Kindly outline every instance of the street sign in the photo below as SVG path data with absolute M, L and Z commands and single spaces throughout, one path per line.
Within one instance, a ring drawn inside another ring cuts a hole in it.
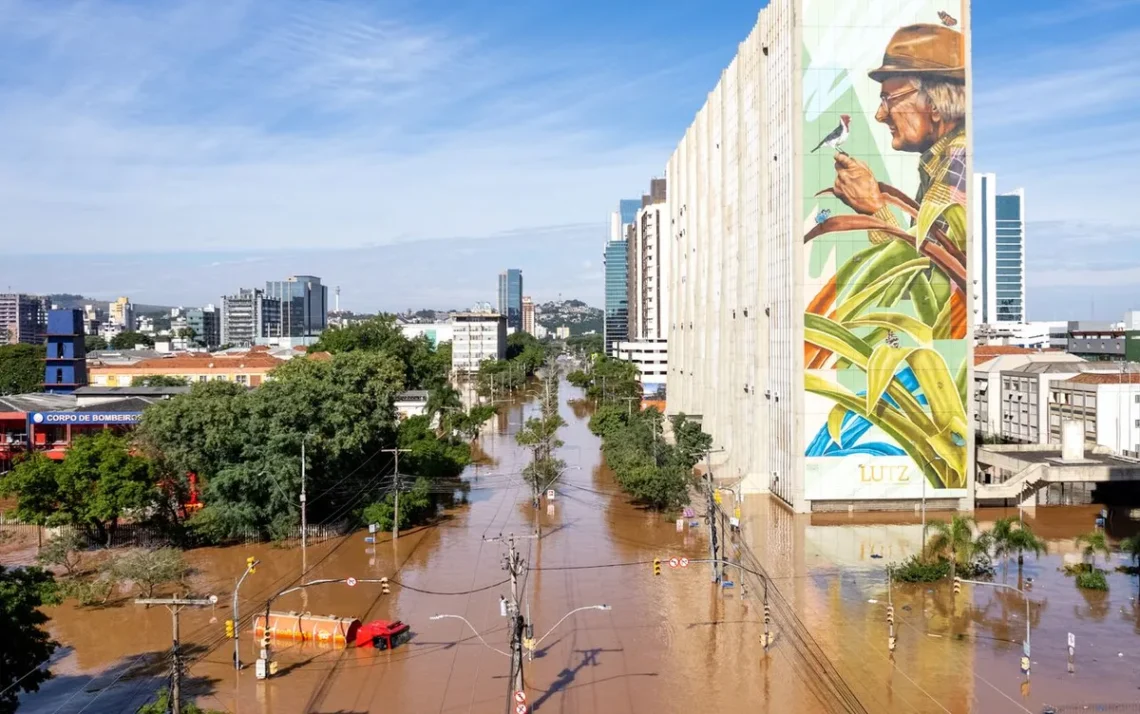
M 676 520 L 676 532 L 683 532 L 684 528 L 684 519 L 680 518 Z
M 1075 637 L 1074 633 L 1069 632 L 1067 636 L 1067 644 L 1070 649 L 1075 648 Z
M 527 705 L 524 703 L 520 703 L 515 706 L 515 710 L 516 714 L 526 714 L 527 710 Z
M 1030 644 L 1027 640 L 1023 644 L 1023 653 L 1026 658 L 1030 657 Z
M 680 567 L 685 568 L 689 565 L 689 561 L 687 557 L 683 557 L 679 559 L 679 563 Z
M 556 493 L 554 489 L 549 489 L 547 492 L 547 499 L 550 500 L 554 500 L 556 495 Z
M 349 587 L 354 587 L 357 585 L 357 581 L 354 577 L 351 577 L 347 578 L 346 583 Z
M 375 543 L 376 541 L 374 536 L 367 536 L 363 539 L 365 543 Z
M 730 526 L 734 528 L 739 528 L 740 524 L 739 518 L 735 517 L 730 517 Z
M 514 700 L 519 703 L 526 703 L 526 696 L 525 692 L 521 690 L 514 691 Z
M 374 523 L 370 523 L 368 527 L 368 530 L 370 534 L 374 534 L 377 532 L 378 528 L 378 524 Z
M 683 517 L 691 519 L 695 516 L 694 511 L 691 507 L 686 507 L 683 511 Z
M 670 567 L 673 568 L 677 568 L 679 565 L 679 561 L 675 556 L 674 558 L 670 558 L 669 563 Z

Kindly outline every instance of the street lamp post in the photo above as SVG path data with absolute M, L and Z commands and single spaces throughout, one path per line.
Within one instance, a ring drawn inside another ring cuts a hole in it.
M 240 659 L 240 643 L 239 638 L 240 628 L 239 624 L 240 620 L 239 613 L 239 590 L 245 579 L 249 574 L 253 573 L 260 561 L 252 557 L 247 559 L 247 567 L 238 581 L 234 589 L 232 605 L 233 613 L 234 665 L 236 670 L 240 670 L 241 666 Z
M 1024 643 L 1024 655 L 1023 670 L 1028 678 L 1029 672 L 1029 661 L 1031 656 L 1030 627 L 1030 602 L 1027 593 L 1020 588 L 1004 583 L 978 581 L 955 578 L 956 582 L 1010 590 L 1017 592 L 1024 598 L 1026 610 L 1025 613 L 1026 627 Z

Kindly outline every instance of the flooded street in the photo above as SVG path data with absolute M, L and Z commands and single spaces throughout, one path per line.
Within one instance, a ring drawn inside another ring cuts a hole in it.
M 1039 509 L 1025 517 L 1049 543 L 1051 555 L 1025 560 L 1024 575 L 1030 579 L 1033 672 L 1027 687 L 1018 667 L 1024 633 L 1024 604 L 1019 593 L 967 585 L 955 600 L 948 585 L 894 587 L 898 647 L 892 660 L 887 649 L 885 566 L 919 550 L 922 530 L 917 517 L 792 516 L 761 495 L 744 499 L 739 541 L 728 553 L 761 565 L 772 578 L 773 647 L 762 650 L 762 589 L 756 581 L 722 590 L 711 583 L 708 563 L 669 568 L 669 557 L 708 558 L 706 525 L 678 532 L 673 522 L 628 505 L 600 461 L 599 441 L 587 430 L 585 410 L 565 403 L 579 392 L 562 383 L 563 457 L 569 467 L 552 507 L 536 511 L 517 475 L 528 459 L 512 435 L 538 405 L 507 404 L 480 441 L 487 458 L 467 472 L 472 485 L 468 505 L 455 508 L 437 525 L 366 543 L 364 531 L 309 547 L 310 578 L 393 579 L 389 596 L 373 583 L 319 585 L 281 598 L 272 609 L 408 622 L 413 634 L 410 644 L 391 651 L 274 643 L 280 670 L 270 681 L 256 681 L 251 665 L 235 674 L 232 641 L 223 638 L 233 585 L 250 554 L 263 562 L 240 590 L 242 617 L 265 607 L 265 597 L 300 581 L 301 549 L 259 545 L 190 551 L 196 592 L 219 595 L 217 607 L 182 611 L 181 630 L 188 684 L 202 707 L 234 712 L 505 712 L 509 690 L 507 648 L 506 618 L 500 615 L 500 596 L 509 595 L 503 542 L 487 540 L 513 533 L 529 571 L 520 585 L 539 639 L 574 608 L 606 604 L 611 610 L 578 612 L 541 640 L 535 658 L 523 666 L 529 702 L 536 712 L 563 712 L 1040 712 L 1044 704 L 1135 702 L 1140 696 L 1140 611 L 1135 604 L 1135 578 L 1111 572 L 1109 594 L 1084 596 L 1058 569 L 1076 534 L 1091 530 L 1095 509 Z M 56 678 L 22 701 L 21 712 L 132 711 L 167 682 L 172 625 L 169 611 L 126 604 L 102 609 L 53 608 L 51 634 L 66 646 L 53 668 Z M 258 655 L 248 625 L 241 633 L 241 659 L 249 666 Z M 1067 673 L 1066 635 L 1076 634 L 1075 672 Z M 464 616 L 486 643 L 459 619 L 430 620 L 436 613 Z M 1005 512 L 977 512 L 983 528 Z M 1012 562 L 1003 582 L 1017 585 L 1017 565 Z M 652 575 L 653 557 L 665 560 L 661 577 Z

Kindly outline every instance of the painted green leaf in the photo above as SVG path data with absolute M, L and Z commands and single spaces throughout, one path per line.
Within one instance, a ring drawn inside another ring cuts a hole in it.
M 848 285 L 844 292 L 845 295 L 853 295 L 863 290 L 890 270 L 909 261 L 922 258 L 908 243 L 900 241 L 890 241 L 879 245 L 884 247 L 869 263 L 866 270 L 862 271 L 854 281 Z
M 967 390 L 968 380 L 967 358 L 963 359 L 956 376 L 956 386 L 963 405 L 968 403 L 968 394 Z
M 876 346 L 867 364 L 867 378 L 866 411 L 872 411 L 881 400 L 894 378 L 899 366 L 916 348 L 912 347 L 902 348 L 896 348 L 886 345 Z
M 933 330 L 933 336 L 935 340 L 950 339 L 952 334 L 952 325 L 951 321 L 952 309 L 952 303 L 948 300 L 942 306 L 934 323 Z
M 869 358 L 873 351 L 869 345 L 845 327 L 825 317 L 811 314 L 805 314 L 805 342 L 829 351 L 866 372 Z M 892 381 L 886 391 L 903 410 L 909 420 L 924 432 L 933 435 L 937 433 L 938 429 L 927 413 L 914 396 L 900 382 Z
M 925 274 L 920 274 L 915 277 L 910 289 L 910 294 L 913 305 L 922 322 L 929 326 L 933 326 L 937 320 L 939 309 L 936 298 L 930 283 Z
M 905 333 L 921 345 L 929 345 L 933 338 L 933 332 L 929 326 L 910 316 L 899 313 L 874 312 L 862 315 L 857 318 L 847 320 L 844 324 L 847 328 L 856 327 L 885 327 L 891 330 Z
M 952 290 L 951 282 L 944 272 L 940 270 L 935 270 L 930 272 L 929 281 L 935 296 L 937 304 L 940 306 L 949 301 Z
M 856 275 L 873 263 L 872 259 L 878 254 L 898 242 L 892 241 L 874 245 L 855 254 L 840 266 L 836 273 L 836 282 L 837 294 L 847 293 Z
M 916 220 L 915 229 L 916 248 L 920 248 L 927 239 L 931 229 L 943 215 L 949 207 L 955 204 L 949 200 L 934 200 L 928 196 L 922 203 Z
M 931 348 L 920 348 L 908 355 L 907 360 L 927 400 L 931 415 L 937 432 L 929 438 L 929 445 L 948 465 L 950 469 L 958 474 L 964 474 L 966 470 L 966 449 L 956 443 L 955 436 L 963 440 L 967 434 L 964 408 L 956 381 L 951 377 L 948 366 L 941 354 Z
M 841 445 L 841 435 L 843 422 L 848 411 L 845 407 L 838 405 L 833 408 L 829 414 L 827 422 L 828 433 L 832 440 L 837 445 Z
M 946 221 L 948 226 L 948 239 L 953 242 L 960 251 L 964 252 L 966 244 L 967 234 L 966 222 L 967 220 L 965 206 L 956 203 L 949 206 L 944 212 L 943 217 Z
M 842 321 L 861 311 L 881 297 L 894 280 L 901 276 L 910 275 L 917 271 L 924 270 L 930 267 L 930 262 L 926 257 L 908 261 L 894 267 L 887 271 L 866 288 L 844 300 L 836 309 L 836 316 Z
M 812 372 L 806 372 L 805 377 L 805 390 L 826 397 L 837 404 L 865 418 L 893 439 L 935 483 L 944 483 L 943 476 L 932 466 L 935 455 L 929 445 L 927 435 L 896 410 L 885 403 L 880 403 L 875 410 L 869 412 L 863 399 L 838 385 L 832 383 Z

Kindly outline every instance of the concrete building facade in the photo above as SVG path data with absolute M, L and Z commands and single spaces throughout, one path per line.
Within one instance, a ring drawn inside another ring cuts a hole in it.
M 528 296 L 522 297 L 522 306 L 521 310 L 522 320 L 522 331 L 533 336 L 536 336 L 535 306 L 533 300 Z
M 452 318 L 453 337 L 452 346 L 452 368 L 454 373 L 465 374 L 477 372 L 483 361 L 506 359 L 507 317 L 494 312 L 455 313 Z
M 771 0 L 668 161 L 670 251 L 668 411 L 698 415 L 720 452 L 711 459 L 715 475 L 739 483 L 744 492 L 769 492 L 795 511 L 913 508 L 924 494 L 928 508 L 971 508 L 973 491 L 972 442 L 968 406 L 972 341 L 968 196 L 970 185 L 969 2 L 851 3 L 846 0 Z M 907 111 L 927 116 L 910 139 L 893 130 Z M 836 194 L 838 173 L 869 187 L 868 193 Z M 954 28 L 940 21 L 939 10 L 957 18 Z M 946 109 L 937 120 L 929 108 L 937 101 Z M 924 62 L 915 65 L 914 47 L 922 47 Z M 890 201 L 874 186 L 893 188 Z M 919 212 L 941 218 L 914 221 Z
M 296 338 L 318 337 L 327 327 L 328 301 L 328 287 L 321 284 L 320 277 L 305 275 L 289 276 L 283 281 L 266 281 L 265 298 L 277 300 L 280 305 L 280 330 L 278 334 L 265 336 Z
M 268 338 L 281 337 L 282 304 L 280 300 L 266 296 L 263 290 L 242 288 L 236 295 L 222 297 L 221 320 L 221 340 L 223 344 L 238 346 L 249 346 Z
M 110 321 L 122 327 L 124 331 L 132 331 L 136 329 L 134 310 L 129 298 L 121 296 L 115 301 L 109 304 L 109 317 Z
M 41 300 L 35 296 L 18 293 L 0 293 L 0 344 L 43 344 L 46 332 Z

